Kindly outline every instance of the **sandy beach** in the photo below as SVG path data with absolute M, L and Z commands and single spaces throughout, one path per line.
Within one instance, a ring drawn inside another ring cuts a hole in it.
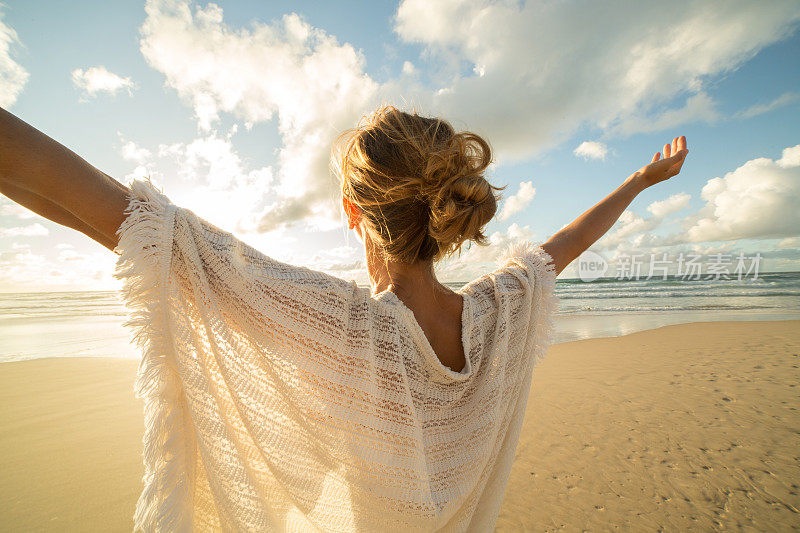
M 497 524 L 498 531 L 593 530 L 693 530 L 724 529 L 786 530 L 800 525 L 800 321 L 699 323 L 674 325 L 614 338 L 584 340 L 555 345 L 535 372 L 526 417 L 507 491 Z M 137 361 L 111 358 L 52 358 L 0 364 L 0 501 L 0 529 L 10 531 L 131 531 L 134 506 L 141 488 L 142 402 L 132 396 Z

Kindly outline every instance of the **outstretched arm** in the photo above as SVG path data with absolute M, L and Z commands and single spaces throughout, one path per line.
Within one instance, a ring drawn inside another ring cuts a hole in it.
M 644 189 L 678 174 L 688 152 L 685 136 L 675 137 L 671 144 L 665 144 L 663 151 L 663 159 L 661 153 L 656 153 L 650 164 L 643 167 L 627 178 L 625 182 L 600 202 L 585 212 L 570 224 L 552 236 L 542 247 L 553 259 L 555 269 L 558 274 L 610 229 L 633 199 Z
M 0 180 L 0 193 L 26 208 L 56 223 L 76 230 L 90 237 L 96 241 L 111 249 L 115 247 L 114 243 L 92 227 L 87 225 L 64 208 L 26 190 Z
M 67 148 L 4 109 L 0 108 L 0 192 L 16 202 L 49 219 L 80 231 L 113 251 L 118 242 L 117 230 L 125 218 L 124 211 L 128 204 L 128 188 L 94 167 Z

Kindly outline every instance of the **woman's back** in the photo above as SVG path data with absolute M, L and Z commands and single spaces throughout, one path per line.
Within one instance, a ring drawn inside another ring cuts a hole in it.
M 405 297 L 396 296 L 402 303 L 413 312 L 416 321 L 423 331 L 427 339 L 440 362 L 445 366 L 457 372 L 461 371 L 465 364 L 465 357 L 463 345 L 464 332 L 462 327 L 463 297 L 455 291 L 421 295 L 413 293 Z
M 148 483 L 137 507 L 138 524 L 185 524 L 191 520 L 198 527 L 262 530 L 296 525 L 298 529 L 351 530 L 463 530 L 493 523 L 498 511 L 530 384 L 530 367 L 546 345 L 555 275 L 545 253 L 530 244 L 511 250 L 502 267 L 464 286 L 450 297 L 437 326 L 431 309 L 416 307 L 417 315 L 390 290 L 373 296 L 370 290 L 319 272 L 274 261 L 185 209 L 175 206 L 147 182 L 132 183 L 131 214 L 120 229 L 118 276 L 125 281 L 126 302 L 138 312 L 133 324 L 147 348 L 137 380 L 137 393 L 147 400 L 149 425 L 144 442 Z M 462 298 L 460 323 L 464 362 L 460 369 L 454 355 L 456 298 Z

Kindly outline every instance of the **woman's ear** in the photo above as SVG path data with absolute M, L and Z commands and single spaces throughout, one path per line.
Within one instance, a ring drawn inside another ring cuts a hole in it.
M 344 210 L 348 219 L 349 230 L 355 228 L 360 222 L 361 214 L 359 208 L 352 202 L 343 195 L 342 200 Z

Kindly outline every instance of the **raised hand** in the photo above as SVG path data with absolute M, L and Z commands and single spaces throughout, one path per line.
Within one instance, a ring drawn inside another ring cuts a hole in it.
M 673 143 L 664 145 L 663 155 L 656 152 L 651 163 L 628 177 L 625 182 L 609 195 L 551 237 L 542 247 L 552 257 L 555 270 L 558 274 L 571 262 L 608 231 L 635 197 L 645 188 L 678 174 L 688 151 L 685 136 L 674 138 Z
M 685 135 L 673 139 L 672 144 L 665 144 L 663 150 L 663 158 L 662 153 L 656 152 L 651 163 L 641 168 L 634 174 L 635 178 L 641 182 L 644 187 L 648 187 L 677 175 L 680 171 L 683 163 L 688 152 Z

